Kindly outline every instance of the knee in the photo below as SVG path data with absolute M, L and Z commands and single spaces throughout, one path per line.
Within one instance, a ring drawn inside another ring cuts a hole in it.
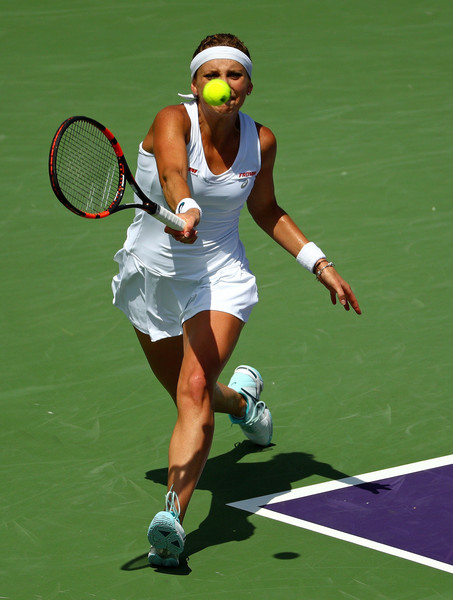
M 192 406 L 199 408 L 210 406 L 211 404 L 213 393 L 205 373 L 200 369 L 192 371 L 187 377 L 182 377 L 179 382 L 177 395 L 178 399 L 178 403 L 183 402 Z

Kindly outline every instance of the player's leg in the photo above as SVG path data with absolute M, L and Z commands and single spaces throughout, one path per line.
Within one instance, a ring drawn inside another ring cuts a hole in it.
M 178 414 L 169 449 L 168 491 L 165 510 L 156 514 L 149 527 L 148 538 L 151 544 L 148 559 L 151 565 L 174 567 L 179 564 L 179 556 L 185 544 L 185 532 L 181 525 L 189 502 L 208 457 L 214 430 L 214 409 L 237 418 L 246 435 L 257 443 L 261 443 L 263 414 L 258 415 L 257 408 L 264 403 L 247 401 L 243 394 L 259 397 L 252 382 L 252 388 L 248 377 L 239 372 L 245 367 L 238 367 L 230 383 L 235 389 L 217 383 L 217 378 L 228 360 L 236 344 L 244 323 L 228 313 L 204 311 L 189 319 L 184 326 L 184 335 L 153 342 L 143 333 L 135 331 L 155 375 L 176 402 Z M 257 426 L 260 432 L 258 438 L 256 434 Z M 249 425 L 250 417 L 254 424 Z
M 151 341 L 150 336 L 134 328 L 138 339 L 150 366 L 154 374 L 158 380 L 167 391 L 176 405 L 176 397 L 179 374 L 183 356 L 183 336 L 165 338 L 155 342 Z
M 136 329 L 135 330 L 136 334 L 150 366 L 153 372 L 158 380 L 168 392 L 176 404 L 176 395 L 179 376 L 183 355 L 183 337 L 181 336 L 162 339 L 156 342 L 152 342 L 149 336 Z M 231 388 L 218 382 L 214 389 L 214 411 L 231 415 L 234 417 L 240 417 L 244 415 L 247 404 L 243 396 Z
M 227 313 L 212 311 L 202 311 L 184 323 L 184 354 L 180 370 L 177 393 L 178 416 L 170 443 L 169 454 L 169 475 L 168 486 L 173 488 L 178 495 L 181 508 L 180 518 L 183 519 L 189 502 L 209 454 L 214 430 L 214 390 L 222 390 L 216 387 L 217 379 L 230 356 L 238 340 L 243 324 L 239 319 Z M 234 391 L 228 392 L 224 388 L 220 402 L 234 405 L 234 401 L 224 397 L 236 398 L 238 405 L 243 402 Z M 221 395 L 216 391 L 216 398 Z

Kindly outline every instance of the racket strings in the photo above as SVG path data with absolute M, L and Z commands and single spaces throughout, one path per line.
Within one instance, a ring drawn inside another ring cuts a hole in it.
M 120 181 L 120 170 L 116 154 L 110 142 L 104 134 L 90 122 L 79 120 L 70 124 L 64 132 L 59 142 L 56 160 L 56 171 L 59 185 L 67 200 L 76 208 L 86 213 L 97 214 L 106 210 L 114 204 L 117 197 Z

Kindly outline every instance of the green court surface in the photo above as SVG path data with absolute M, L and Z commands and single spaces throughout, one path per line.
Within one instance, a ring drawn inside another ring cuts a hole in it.
M 349 476 L 452 454 L 452 309 L 453 6 L 450 0 L 251 0 L 247 2 L 76 0 L 69 2 L 18 0 L 0 5 L 2 200 L 0 214 L 2 254 L 1 467 L 0 598 L 11 600 L 115 600 L 180 599 L 433 600 L 453 598 L 452 574 L 227 507 L 227 503 L 327 481 L 333 472 Z M 47 163 L 50 141 L 57 127 L 68 115 L 83 114 L 96 118 L 114 131 L 134 169 L 138 145 L 159 108 L 178 101 L 177 92 L 189 92 L 188 65 L 194 48 L 206 34 L 230 30 L 247 42 L 254 61 L 254 91 L 243 109 L 275 132 L 280 143 L 275 176 L 278 199 L 305 232 L 326 251 L 356 292 L 364 312 L 361 318 L 331 305 L 327 292 L 243 215 L 241 233 L 260 288 L 260 301 L 221 380 L 227 382 L 236 364 L 253 364 L 264 374 L 266 399 L 275 419 L 274 445 L 260 452 L 247 445 L 225 417 L 218 418 L 212 454 L 185 521 L 188 536 L 186 560 L 175 572 L 158 572 L 146 566 L 146 530 L 152 515 L 163 507 L 167 446 L 175 416 L 173 405 L 151 375 L 126 318 L 111 305 L 110 281 L 116 270 L 111 256 L 122 245 L 131 214 L 127 211 L 96 223 L 80 219 L 59 206 L 48 184 Z

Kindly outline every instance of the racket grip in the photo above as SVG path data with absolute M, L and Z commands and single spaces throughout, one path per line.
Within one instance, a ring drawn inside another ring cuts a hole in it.
M 185 221 L 179 217 L 162 206 L 158 205 L 156 211 L 153 216 L 160 221 L 173 229 L 180 231 L 184 229 L 185 225 Z

